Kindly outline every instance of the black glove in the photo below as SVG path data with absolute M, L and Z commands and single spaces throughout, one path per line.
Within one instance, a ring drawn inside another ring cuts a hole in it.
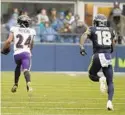
M 8 49 L 1 50 L 1 53 L 5 55 L 6 55 L 10 52 L 10 48 L 6 48 Z
M 85 51 L 84 47 L 80 47 L 80 54 L 83 56 L 87 55 L 86 51 Z

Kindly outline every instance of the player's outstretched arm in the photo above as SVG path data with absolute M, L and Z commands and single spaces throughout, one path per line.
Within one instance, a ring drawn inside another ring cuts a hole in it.
M 14 37 L 13 33 L 10 33 L 9 37 L 8 38 L 4 43 L 3 47 L 1 51 L 1 53 L 6 55 L 10 52 L 10 48 L 11 42 L 12 42 Z
M 79 43 L 80 49 L 80 54 L 84 56 L 85 55 L 87 54 L 84 48 L 84 44 L 86 40 L 88 35 L 88 31 L 87 31 L 85 32 L 84 32 L 80 38 L 80 45 Z

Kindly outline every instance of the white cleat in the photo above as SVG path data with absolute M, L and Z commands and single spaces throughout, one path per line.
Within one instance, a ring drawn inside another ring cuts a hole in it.
M 100 77 L 99 81 L 100 83 L 100 90 L 102 93 L 106 93 L 107 90 L 106 79 L 105 77 Z
M 114 110 L 113 107 L 112 101 L 108 100 L 107 105 L 107 110 L 112 110 L 110 111 Z
M 28 82 L 27 84 L 27 88 L 28 96 L 31 97 L 32 96 L 32 92 L 33 90 L 31 86 L 31 82 Z
M 33 90 L 31 86 L 31 82 L 28 82 L 27 85 L 27 92 L 31 92 Z

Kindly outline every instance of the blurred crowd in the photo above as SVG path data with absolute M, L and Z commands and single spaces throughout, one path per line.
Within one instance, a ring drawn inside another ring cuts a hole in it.
M 79 16 L 78 14 L 74 15 L 73 14 L 72 10 L 69 10 L 65 12 L 56 12 L 58 11 L 54 8 L 52 8 L 48 13 L 46 9 L 41 9 L 40 11 L 36 16 L 32 17 L 31 16 L 32 22 L 31 26 L 32 25 L 36 31 L 37 35 L 35 39 L 35 42 L 50 42 L 73 43 L 77 43 L 79 42 L 79 38 L 83 32 L 86 26 L 83 21 L 81 21 Z M 13 13 L 11 17 L 8 21 L 4 26 L 8 32 L 12 26 L 17 25 L 17 20 L 18 16 L 23 14 L 24 15 L 28 15 L 28 12 L 26 11 L 24 11 L 20 13 L 19 14 L 19 10 L 16 8 L 14 8 L 13 11 Z
M 113 28 L 115 31 L 117 35 L 117 43 L 120 44 L 125 44 L 125 9 L 122 11 L 120 8 L 120 3 L 116 1 L 115 3 L 114 1 L 114 6 L 108 18 L 109 26 Z
M 72 11 L 72 10 L 57 12 L 56 8 L 52 8 L 49 12 L 45 9 L 41 9 L 39 13 L 35 16 L 30 18 L 33 20 L 31 25 L 36 29 L 37 35 L 35 39 L 35 42 L 50 42 L 73 43 L 77 43 L 79 42 L 79 38 L 87 26 L 84 22 L 83 20 L 80 20 L 80 16 L 78 14 L 74 15 Z M 122 10 L 120 9 L 119 4 L 120 3 L 116 2 L 114 3 L 114 7 L 111 12 L 108 18 L 108 26 L 109 26 L 113 27 L 117 34 L 117 43 L 120 44 L 125 44 L 125 17 L 122 13 Z M 26 10 L 21 12 L 19 12 L 18 8 L 14 8 L 13 11 L 13 13 L 11 17 L 5 25 L 4 23 L 4 27 L 5 27 L 7 31 L 9 31 L 11 27 L 17 24 L 17 19 L 19 15 L 29 15 L 27 11 Z M 89 40 L 86 42 L 90 42 Z

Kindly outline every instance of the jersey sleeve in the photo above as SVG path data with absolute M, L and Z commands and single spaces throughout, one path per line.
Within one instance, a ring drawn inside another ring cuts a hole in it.
M 10 32 L 14 33 L 15 29 L 15 27 L 11 27 L 10 30 Z
M 35 37 L 36 36 L 36 32 L 33 28 L 32 33 Z
M 32 29 L 33 41 L 35 39 L 36 35 L 36 31 L 33 29 Z

